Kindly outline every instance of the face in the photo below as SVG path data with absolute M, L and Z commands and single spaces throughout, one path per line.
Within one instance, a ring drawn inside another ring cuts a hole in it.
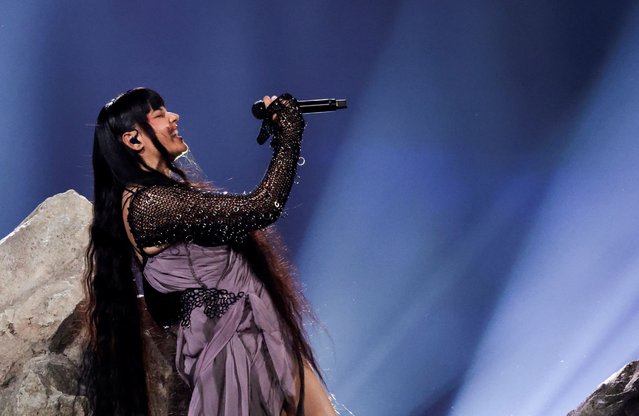
M 177 121 L 180 119 L 178 114 L 167 111 L 165 107 L 160 107 L 158 110 L 152 110 L 147 115 L 147 121 L 152 128 L 153 128 L 158 140 L 166 149 L 171 157 L 175 159 L 188 150 L 188 148 L 183 139 L 179 134 Z

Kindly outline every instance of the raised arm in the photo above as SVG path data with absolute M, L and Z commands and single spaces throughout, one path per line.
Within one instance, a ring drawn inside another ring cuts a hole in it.
M 274 101 L 268 108 L 277 116 L 272 128 L 274 135 L 272 141 L 273 155 L 265 176 L 257 188 L 249 194 L 231 194 L 216 192 L 203 192 L 183 185 L 142 187 L 135 190 L 128 204 L 128 213 L 127 220 L 133 237 L 138 248 L 157 247 L 184 241 L 191 241 L 202 245 L 213 246 L 240 239 L 249 232 L 269 225 L 279 217 L 288 198 L 295 177 L 304 125 L 304 121 L 294 99 L 288 94 Z

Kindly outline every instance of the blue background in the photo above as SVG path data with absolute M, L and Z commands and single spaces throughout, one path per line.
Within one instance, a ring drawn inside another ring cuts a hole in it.
M 170 110 L 181 114 L 180 130 L 210 181 L 232 192 L 250 191 L 260 180 L 271 152 L 254 141 L 259 124 L 250 116 L 250 104 L 264 95 L 288 91 L 300 98 L 347 97 L 350 109 L 332 114 L 309 116 L 303 152 L 306 161 L 283 218 L 277 223 L 325 330 L 310 328 L 330 389 L 340 403 L 357 415 L 561 415 L 578 405 L 603 379 L 639 355 L 637 339 L 639 284 L 639 180 L 637 134 L 639 126 L 639 9 L 630 1 L 341 1 L 268 1 L 3 1 L 0 17 L 0 166 L 0 235 L 6 235 L 45 198 L 72 188 L 92 199 L 91 156 L 93 124 L 101 106 L 120 92 L 135 86 L 148 86 L 162 93 Z

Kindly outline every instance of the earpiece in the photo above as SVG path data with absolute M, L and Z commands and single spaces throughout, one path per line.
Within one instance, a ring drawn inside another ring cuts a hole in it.
M 131 137 L 129 141 L 132 144 L 140 144 L 140 142 L 137 137 L 139 136 L 137 135 L 132 137 Z

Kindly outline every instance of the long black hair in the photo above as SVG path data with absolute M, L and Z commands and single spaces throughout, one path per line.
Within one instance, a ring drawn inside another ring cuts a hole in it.
M 90 231 L 90 243 L 86 253 L 87 267 L 85 278 L 86 299 L 84 303 L 88 337 L 88 343 L 83 362 L 83 378 L 90 404 L 95 415 L 146 415 L 149 410 L 144 364 L 141 321 L 133 273 L 131 268 L 134 254 L 123 223 L 122 199 L 127 185 L 189 185 L 185 173 L 176 167 L 173 160 L 157 138 L 152 127 L 147 123 L 147 113 L 165 106 L 162 97 L 153 90 L 137 87 L 122 94 L 104 106 L 99 113 L 94 134 L 93 162 L 94 176 L 94 197 L 93 220 Z M 298 360 L 302 390 L 297 412 L 303 408 L 303 360 L 307 361 L 320 374 L 302 324 L 303 317 L 309 310 L 287 263 L 267 231 L 253 231 L 240 249 L 245 253 L 273 300 Z M 142 129 L 161 153 L 164 163 L 176 175 L 168 176 L 146 165 L 137 152 L 122 143 L 122 134 L 135 129 Z
M 160 152 L 168 168 L 180 176 L 184 176 L 173 164 L 166 150 L 159 142 L 147 120 L 148 113 L 165 105 L 160 95 L 149 89 L 137 88 L 122 94 L 104 106 L 99 113 L 94 133 L 93 153 L 94 189 L 93 221 L 90 230 L 90 241 L 87 251 L 87 268 L 85 278 L 85 309 L 88 333 L 88 344 L 83 363 L 83 379 L 91 406 L 96 415 L 144 415 L 148 413 L 148 402 L 142 350 L 139 308 L 133 281 L 132 264 L 133 253 L 123 223 L 122 200 L 126 185 L 134 184 L 171 184 L 175 180 L 147 166 L 135 151 L 122 143 L 122 133 L 141 128 L 151 139 Z

